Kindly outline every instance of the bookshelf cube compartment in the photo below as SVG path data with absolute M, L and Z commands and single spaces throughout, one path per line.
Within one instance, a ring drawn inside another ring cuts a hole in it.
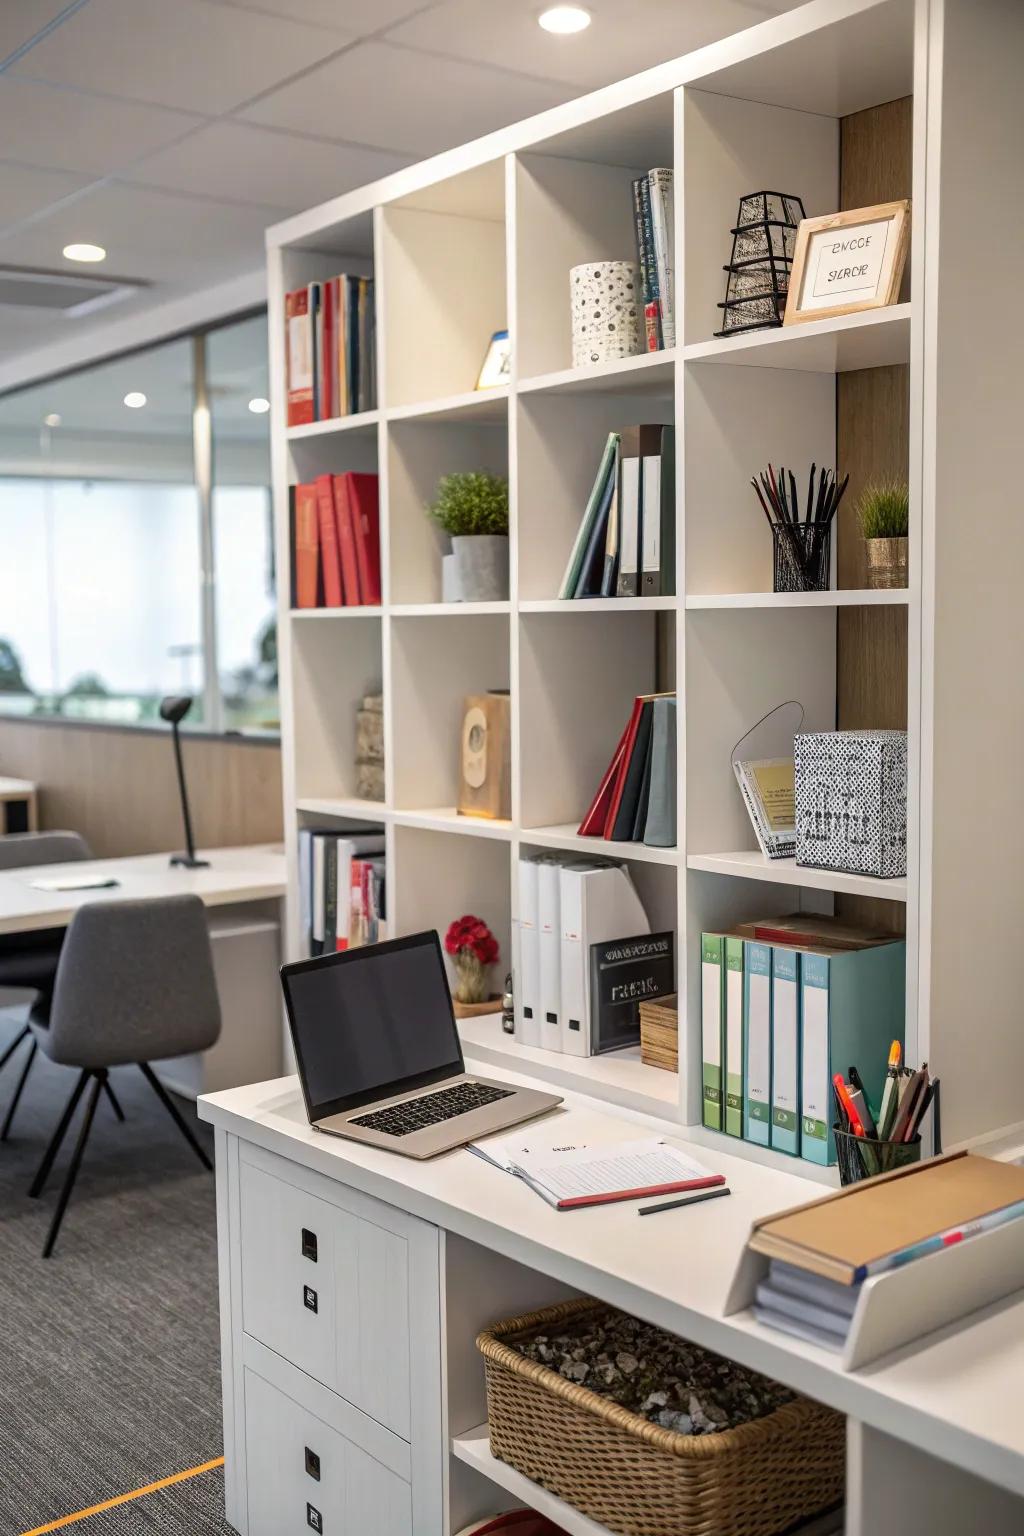
M 510 689 L 509 617 L 505 615 L 449 614 L 442 612 L 428 616 L 393 616 L 391 626 L 391 692 L 394 729 L 394 804 L 397 809 L 428 810 L 453 807 L 458 799 L 462 721 L 466 695 Z
M 442 941 L 449 923 L 469 913 L 485 921 L 499 943 L 500 955 L 491 972 L 491 991 L 501 993 L 506 972 L 511 968 L 511 877 L 509 844 L 492 839 L 461 836 L 399 825 L 394 828 L 394 879 L 389 868 L 389 927 L 392 937 L 436 929 Z M 444 957 L 450 980 L 454 971 L 449 956 Z
M 674 417 L 674 392 L 670 382 L 649 392 L 621 394 L 592 393 L 583 395 L 548 393 L 521 396 L 517 404 L 518 476 L 516 493 L 518 588 L 520 600 L 555 599 L 584 513 L 609 432 L 642 423 L 672 424 Z
M 291 637 L 294 725 L 298 747 L 295 764 L 296 798 L 356 799 L 357 713 L 364 695 L 381 693 L 383 677 L 381 619 L 351 609 L 342 623 L 326 617 L 322 622 L 293 623 Z
M 390 599 L 392 603 L 436 603 L 442 600 L 442 555 L 450 549 L 450 541 L 425 510 L 434 499 L 441 476 L 452 473 L 484 470 L 507 477 L 509 469 L 507 403 L 503 403 L 499 421 L 392 421 L 388 433 L 388 479 L 390 571 Z

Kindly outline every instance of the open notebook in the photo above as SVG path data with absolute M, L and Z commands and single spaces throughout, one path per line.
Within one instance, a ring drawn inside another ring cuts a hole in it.
M 520 1179 L 554 1207 L 561 1210 L 724 1185 L 724 1177 L 705 1168 L 673 1145 L 656 1138 L 593 1145 L 554 1146 L 535 1139 L 526 1140 L 521 1133 L 470 1144 L 469 1151 Z

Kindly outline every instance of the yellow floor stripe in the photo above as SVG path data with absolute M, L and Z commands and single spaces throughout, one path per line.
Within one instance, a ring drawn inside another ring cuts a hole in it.
M 43 1536 L 47 1533 L 59 1530 L 93 1515 L 137 1499 L 143 1496 L 189 1479 L 224 1465 L 224 1457 L 222 1456 L 141 1487 L 131 1492 L 121 1494 L 74 1513 L 24 1532 L 20 1536 Z

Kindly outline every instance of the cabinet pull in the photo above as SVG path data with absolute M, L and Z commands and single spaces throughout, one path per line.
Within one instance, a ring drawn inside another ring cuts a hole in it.
M 306 1511 L 307 1525 L 316 1532 L 322 1533 L 324 1528 L 320 1511 L 307 1502 Z
M 319 1482 L 321 1478 L 321 1465 L 319 1455 L 306 1446 L 304 1449 L 305 1470 L 308 1476 Z
M 303 1228 L 301 1232 L 301 1251 L 303 1257 L 315 1263 L 318 1261 L 318 1242 L 317 1235 L 309 1229 Z
M 318 1295 L 316 1290 L 310 1286 L 304 1284 L 303 1291 L 303 1302 L 305 1307 L 315 1314 L 318 1313 Z

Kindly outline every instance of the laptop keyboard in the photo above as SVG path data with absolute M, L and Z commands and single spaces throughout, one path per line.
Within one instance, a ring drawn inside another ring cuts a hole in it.
M 464 1082 L 447 1089 L 403 1102 L 351 1120 L 351 1124 L 398 1137 L 404 1136 L 440 1123 L 510 1096 L 512 1091 L 472 1082 Z

